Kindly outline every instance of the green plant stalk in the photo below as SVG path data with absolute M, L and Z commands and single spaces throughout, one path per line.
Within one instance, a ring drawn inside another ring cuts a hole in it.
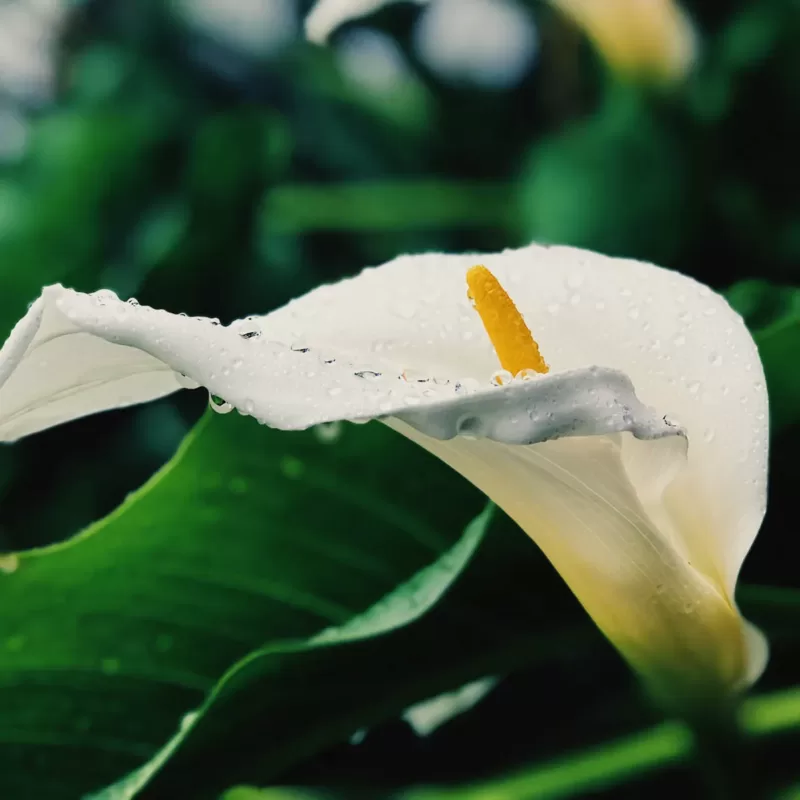
M 619 740 L 498 781 L 461 788 L 415 790 L 404 796 L 404 800 L 521 800 L 534 797 L 538 800 L 561 800 L 582 796 L 587 792 L 606 789 L 655 770 L 686 761 L 692 755 L 696 740 L 688 726 L 680 722 L 670 721 Z M 744 740 L 772 735 L 800 727 L 800 686 L 775 693 L 745 700 L 738 715 Z

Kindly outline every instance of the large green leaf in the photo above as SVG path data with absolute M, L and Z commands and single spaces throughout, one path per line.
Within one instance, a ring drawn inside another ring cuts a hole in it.
M 72 798 L 107 784 L 146 761 L 169 738 L 186 712 L 196 708 L 228 667 L 255 648 L 270 642 L 306 638 L 367 608 L 449 547 L 483 504 L 482 496 L 415 446 L 378 424 L 344 429 L 336 442 L 323 442 L 315 432 L 285 434 L 257 426 L 251 419 L 205 419 L 172 462 L 115 512 L 66 544 L 4 558 L 0 586 L 3 653 L 0 662 L 0 797 Z
M 234 775 L 239 780 L 265 781 L 327 746 L 346 740 L 355 730 L 394 717 L 411 704 L 474 679 L 553 659 L 572 659 L 596 646 L 606 657 L 612 653 L 532 544 L 504 516 L 453 586 L 448 583 L 459 574 L 486 520 L 479 516 L 460 542 L 437 561 L 364 614 L 302 641 L 280 641 L 251 652 L 225 675 L 196 714 L 190 715 L 173 738 L 146 766 L 92 800 L 128 800 L 132 797 L 214 797 Z M 444 586 L 450 586 L 446 600 L 430 608 Z
M 401 627 L 424 614 L 439 600 L 473 555 L 485 532 L 494 508 L 489 506 L 467 528 L 461 539 L 433 563 L 402 584 L 364 612 L 353 617 L 342 625 L 330 627 L 304 641 L 280 643 L 257 650 L 235 665 L 222 679 L 199 710 L 185 716 L 177 733 L 153 759 L 117 784 L 93 796 L 93 800 L 127 800 L 136 794 L 187 739 L 204 735 L 209 743 L 218 740 L 219 730 L 230 730 L 232 719 L 242 721 L 252 717 L 254 703 L 264 711 L 271 727 L 280 725 L 284 743 L 293 743 L 292 730 L 294 726 L 300 747 L 307 747 L 306 740 L 319 741 L 321 725 L 306 730 L 303 724 L 291 726 L 295 719 L 305 720 L 304 710 L 316 706 L 324 709 L 327 723 L 333 722 L 333 730 L 345 735 L 348 731 L 332 713 L 340 709 L 341 703 L 332 702 L 326 697 L 332 687 L 319 679 L 320 664 L 327 672 L 335 664 L 353 668 L 366 661 L 368 669 L 374 669 L 376 661 L 352 656 L 351 650 L 329 653 L 331 646 L 367 639 Z M 353 682 L 355 693 L 338 685 L 338 694 L 347 696 L 356 709 L 363 705 L 359 682 Z M 260 694 L 263 699 L 253 700 L 248 692 L 266 679 L 273 681 L 273 687 L 281 691 Z M 319 703 L 309 703 L 310 686 L 320 686 Z M 273 742 L 272 754 L 279 753 L 287 749 Z M 351 670 L 343 669 L 340 674 L 353 675 Z M 283 708 L 289 719 L 280 719 Z
M 765 371 L 770 401 L 770 417 L 776 428 L 797 422 L 800 418 L 800 304 L 800 288 L 788 286 L 776 286 L 760 280 L 748 280 L 736 284 L 728 290 L 727 295 L 729 301 L 743 316 L 753 333 Z

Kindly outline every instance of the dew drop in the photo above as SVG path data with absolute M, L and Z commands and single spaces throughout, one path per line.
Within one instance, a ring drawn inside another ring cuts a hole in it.
M 709 362 L 712 366 L 717 367 L 721 366 L 723 362 L 722 356 L 718 352 L 714 352 L 709 355 Z
M 112 302 L 120 300 L 116 293 L 111 290 L 103 289 L 93 293 L 92 296 L 98 306 L 105 306 Z
M 501 386 L 510 384 L 514 378 L 513 374 L 510 371 L 503 369 L 495 371 L 490 378 L 492 384 L 495 386 Z
M 244 412 L 248 415 L 252 416 L 255 411 L 255 404 L 253 400 L 248 398 L 244 401 L 243 406 Z
M 639 308 L 634 306 L 628 310 L 627 314 L 629 318 L 635 320 L 639 318 L 640 312 Z
M 401 379 L 409 383 L 427 383 L 430 379 L 428 374 L 417 370 L 409 369 L 404 369 L 401 375 Z
M 595 306 L 596 310 L 600 311 L 604 310 L 606 306 L 604 301 L 599 301 L 595 303 Z
M 704 433 L 703 438 L 705 442 L 709 443 L 713 441 L 715 437 L 715 429 L 708 427 Z
M 581 296 L 577 293 L 575 293 L 570 296 L 569 300 L 570 304 L 574 306 L 579 304 L 581 300 Z
M 474 337 L 474 333 L 471 331 L 467 330 L 462 332 L 462 339 L 465 341 L 469 341 Z
M 343 431 L 343 425 L 339 420 L 326 423 L 322 423 L 314 427 L 314 434 L 319 441 L 326 444 L 331 444 L 341 438 Z
M 701 383 L 698 381 L 692 381 L 687 384 L 687 388 L 690 394 L 697 394 L 697 393 L 701 387 Z
M 343 391 L 343 387 L 333 387 L 329 388 L 327 392 L 329 396 L 334 397 L 340 395 Z
M 567 287 L 571 289 L 575 289 L 579 288 L 583 285 L 584 281 L 584 275 L 580 273 L 573 273 L 567 278 L 566 283 Z
M 364 370 L 353 373 L 358 377 L 367 380 L 375 380 L 381 378 L 381 373 L 369 370 Z
M 212 410 L 219 414 L 225 414 L 230 413 L 233 409 L 233 405 L 220 397 L 209 393 L 209 405 Z
M 399 317 L 408 320 L 412 319 L 417 314 L 417 307 L 415 303 L 411 301 L 406 300 L 404 301 L 400 301 L 394 305 L 393 312 Z
M 310 352 L 310 348 L 303 343 L 294 343 L 289 347 L 293 352 L 300 353 L 306 353 Z
M 526 368 L 518 372 L 514 379 L 518 380 L 525 381 L 535 380 L 539 378 L 541 374 L 530 368 Z
M 560 305 L 557 303 L 551 303 L 547 305 L 546 310 L 553 316 L 557 315 L 560 309 Z
M 126 301 L 129 306 L 135 307 L 139 307 L 140 305 L 139 301 L 134 297 L 131 297 Z
M 686 342 L 686 337 L 682 335 L 678 335 L 673 338 L 672 342 L 676 346 L 683 346 Z
M 459 394 L 470 394 L 475 392 L 480 388 L 480 384 L 477 379 L 468 377 L 457 382 L 455 386 L 455 392 Z
M 712 316 L 716 314 L 717 310 L 715 307 L 711 306 L 707 308 L 706 308 L 704 312 L 705 316 Z
M 421 403 L 421 399 L 414 395 L 408 395 L 403 398 L 403 402 L 407 405 L 412 406 L 418 405 Z

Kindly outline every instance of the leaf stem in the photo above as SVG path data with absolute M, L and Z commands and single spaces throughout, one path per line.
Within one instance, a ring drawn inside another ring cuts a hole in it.
M 634 777 L 685 761 L 690 757 L 695 746 L 711 747 L 711 743 L 700 743 L 700 737 L 692 735 L 688 726 L 678 722 L 670 721 L 611 743 L 490 783 L 446 790 L 416 790 L 404 796 L 404 800 L 493 800 L 500 797 L 511 800 L 535 797 L 539 800 L 562 800 L 584 796 L 587 792 L 610 788 Z M 739 717 L 741 734 L 745 745 L 748 739 L 772 735 L 800 727 L 800 685 L 776 693 L 744 700 Z M 741 752 L 738 742 L 735 750 L 730 750 L 734 743 L 723 745 L 723 739 L 718 736 L 715 745 L 720 770 L 730 757 L 740 758 Z M 752 800 L 753 795 L 746 795 L 744 787 L 738 794 Z

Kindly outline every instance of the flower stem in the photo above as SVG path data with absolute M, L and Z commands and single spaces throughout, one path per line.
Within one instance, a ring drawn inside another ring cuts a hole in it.
M 694 739 L 694 751 L 699 767 L 707 785 L 708 797 L 717 800 L 759 800 L 764 797 L 764 787 L 759 786 L 756 777 L 759 771 L 754 769 L 752 749 L 748 746 L 739 721 L 738 704 L 715 712 L 691 716 L 686 721 L 692 731 Z

